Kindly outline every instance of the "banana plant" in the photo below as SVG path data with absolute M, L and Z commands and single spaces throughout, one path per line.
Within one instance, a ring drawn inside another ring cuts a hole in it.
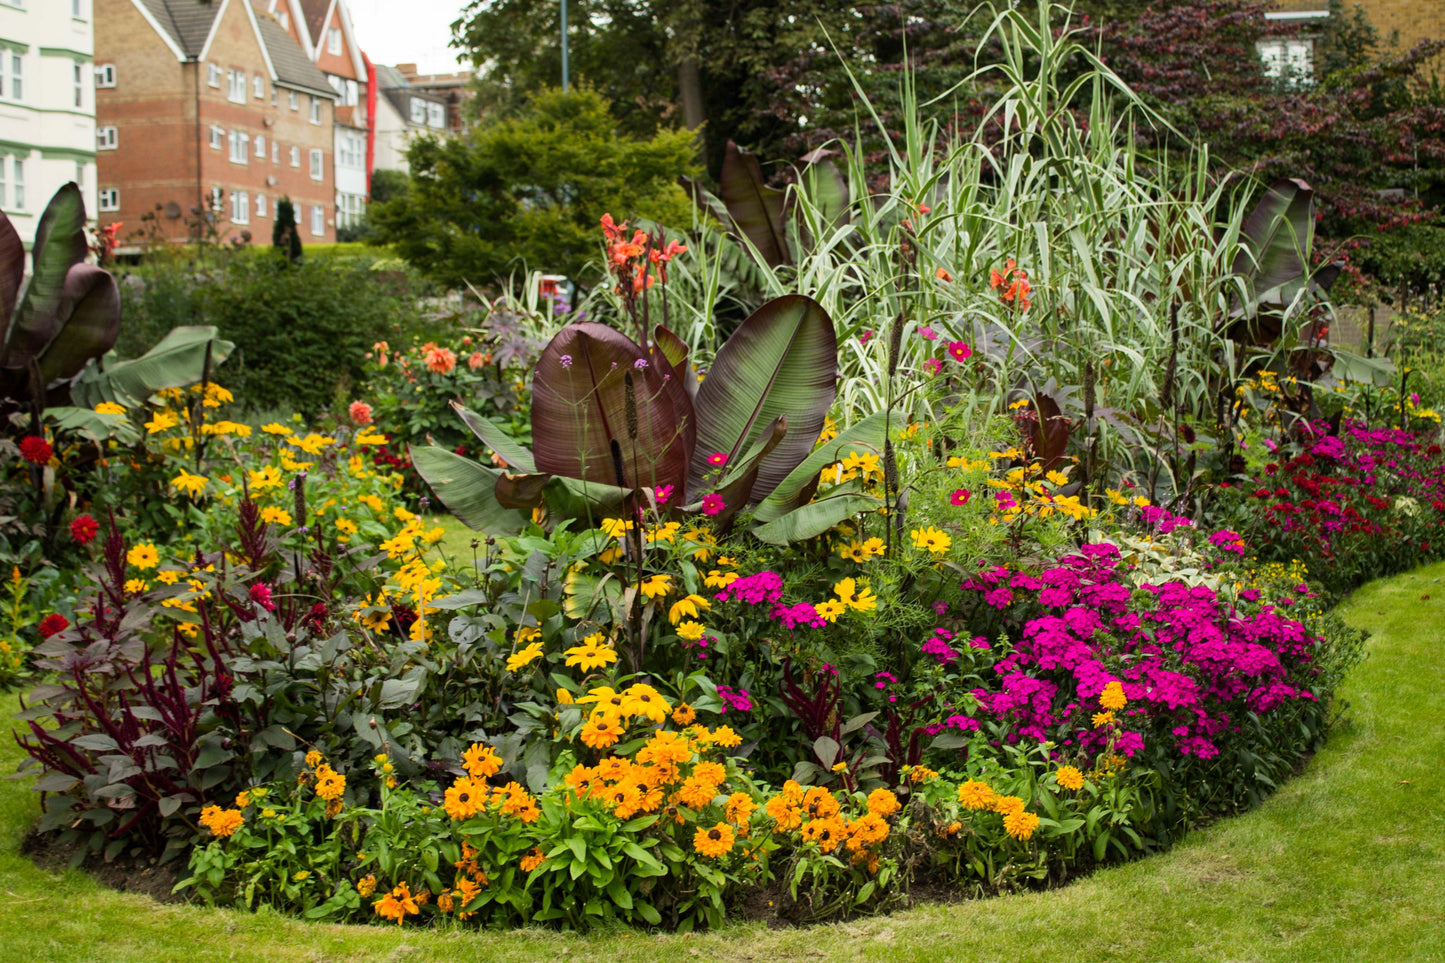
M 9 218 L 0 210 L 0 414 L 28 407 L 36 419 L 47 401 L 64 401 L 70 383 L 92 359 L 101 356 L 113 346 L 120 330 L 121 306 L 117 283 L 109 273 L 84 261 L 89 250 L 85 231 L 86 215 L 80 189 L 72 182 L 61 187 L 49 202 L 38 223 L 31 254 L 32 272 L 25 283 L 25 250 Z
M 563 328 L 543 351 L 533 379 L 532 452 L 511 441 L 500 428 L 459 407 L 464 423 L 508 465 L 503 469 L 480 465 L 432 445 L 411 449 L 413 464 L 446 506 L 470 527 L 491 531 L 512 530 L 524 519 L 523 511 L 545 504 L 556 517 L 577 517 L 618 504 L 640 490 L 685 511 L 705 511 L 725 526 L 741 508 L 774 498 L 770 512 L 796 508 L 812 494 L 798 470 L 809 461 L 836 393 L 836 339 L 832 319 L 818 303 L 802 295 L 787 295 L 765 303 L 738 328 L 718 352 L 706 377 L 696 384 L 686 344 L 661 325 L 645 347 L 604 324 L 580 323 Z

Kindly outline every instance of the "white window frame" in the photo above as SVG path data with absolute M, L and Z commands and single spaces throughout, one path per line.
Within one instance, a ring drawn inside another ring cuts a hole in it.
M 0 101 L 24 102 L 24 56 L 17 52 L 0 48 Z
M 87 84 L 87 72 L 83 63 L 77 61 L 72 64 L 74 101 L 73 106 L 77 109 L 84 109 L 86 105 L 85 95 Z M 90 79 L 93 83 L 93 74 Z
M 280 143 L 273 138 L 271 146 L 271 160 L 273 164 L 280 164 Z
M 210 148 L 218 150 L 223 148 L 226 137 L 226 130 L 216 125 L 211 125 L 209 129 L 210 137 Z
M 427 110 L 428 102 L 417 97 L 413 97 L 410 102 L 410 115 L 412 123 L 418 125 L 425 125 L 427 116 Z
M 340 28 L 336 27 L 328 28 L 327 39 L 327 52 L 333 55 L 341 55 L 342 51 L 342 33 Z
M 318 237 L 324 237 L 325 233 L 325 216 L 324 207 L 313 205 L 311 209 L 311 235 Z
M 324 155 L 323 150 L 312 148 L 309 155 L 310 173 L 311 180 L 319 181 L 324 180 Z
M 98 211 L 103 212 L 118 212 L 120 208 L 120 193 L 118 188 L 100 188 L 97 196 L 98 204 Z
M 110 150 L 116 150 L 118 146 L 118 130 L 116 126 L 107 125 L 96 127 L 97 151 Z
M 8 182 L 6 169 L 9 161 L 9 157 L 0 153 L 0 209 L 7 209 L 7 188 Z
M 300 149 L 297 145 L 290 148 L 290 166 L 293 168 L 300 168 Z
M 214 214 L 219 214 L 223 209 L 224 200 L 223 189 L 219 186 L 213 186 L 209 194 L 210 212 Z
M 359 102 L 359 86 L 356 80 L 350 79 L 345 80 L 345 104 L 349 106 L 357 106 Z
M 217 89 L 221 88 L 221 68 L 216 64 L 212 63 L 208 65 L 208 86 Z
M 250 206 L 248 193 L 244 191 L 231 191 L 231 203 L 230 220 L 236 224 L 250 224 Z
M 266 144 L 264 135 L 258 134 L 254 136 L 255 156 L 260 160 L 264 161 L 266 157 Z
M 428 102 L 427 115 L 427 122 L 428 126 L 434 129 L 445 129 L 446 125 L 446 110 L 445 105 L 432 102 Z
M 230 143 L 229 158 L 232 163 L 247 165 L 249 160 L 250 137 L 240 130 L 231 130 L 230 135 Z
M 230 102 L 243 104 L 247 102 L 247 80 L 245 70 L 227 69 L 227 98 Z
M 94 69 L 95 77 L 95 84 L 96 88 L 112 89 L 116 87 L 116 65 L 111 63 L 96 65 Z
M 1261 61 L 1264 77 L 1282 82 L 1289 89 L 1312 85 L 1315 81 L 1314 72 L 1314 41 L 1310 38 L 1270 38 L 1257 41 L 1255 45 Z
M 267 216 L 266 202 L 267 203 L 266 195 L 258 192 L 255 196 L 255 213 L 258 218 L 263 218 Z
M 71 0 L 71 13 L 72 19 L 79 20 L 83 20 L 87 19 L 84 10 L 84 0 Z
M 288 92 L 288 104 L 290 109 L 294 111 L 299 110 L 299 93 L 293 90 Z
M 309 121 L 311 124 L 318 125 L 322 124 L 321 115 L 321 99 L 314 95 L 310 95 L 309 100 Z
M 252 85 L 253 95 L 254 99 L 265 100 L 265 80 L 263 75 L 258 73 L 254 75 Z

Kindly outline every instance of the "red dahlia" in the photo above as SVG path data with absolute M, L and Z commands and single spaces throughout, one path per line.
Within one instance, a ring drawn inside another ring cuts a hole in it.
M 47 639 L 69 627 L 70 623 L 64 616 L 57 613 L 48 614 L 39 624 L 38 629 L 41 639 Z
M 48 464 L 53 454 L 53 449 L 49 442 L 38 436 L 28 436 L 21 441 L 19 447 L 20 453 L 27 461 L 39 465 Z
M 81 515 L 74 519 L 70 525 L 71 538 L 79 545 L 86 545 L 94 539 L 98 532 L 98 523 L 94 518 L 88 515 Z

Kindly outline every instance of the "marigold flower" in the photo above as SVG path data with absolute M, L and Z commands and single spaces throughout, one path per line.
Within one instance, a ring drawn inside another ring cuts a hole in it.
M 695 710 L 688 703 L 679 703 L 674 709 L 671 716 L 674 723 L 680 726 L 686 726 L 692 724 L 696 718 Z
M 357 893 L 363 898 L 368 898 L 374 893 L 376 886 L 376 879 L 374 874 L 369 874 L 356 882 L 356 887 Z
M 98 533 L 98 524 L 94 518 L 87 514 L 76 517 L 70 524 L 70 532 L 73 541 L 82 546 L 87 544 L 95 538 Z
M 867 807 L 869 812 L 878 816 L 886 818 L 897 812 L 901 807 L 896 795 L 890 790 L 885 788 L 880 788 L 871 792 L 867 799 Z
M 519 864 L 522 871 L 529 873 L 541 866 L 545 861 L 545 857 L 540 847 L 535 847 L 522 857 Z
M 375 901 L 374 906 L 378 915 L 385 919 L 394 919 L 400 927 L 406 916 L 419 913 L 420 907 L 417 900 L 410 892 L 408 883 L 403 881 L 382 899 Z
M 733 828 L 725 822 L 720 822 L 710 829 L 699 828 L 696 832 L 694 839 L 694 850 L 704 856 L 715 858 L 720 857 L 731 851 L 735 842 L 735 837 Z
M 841 807 L 838 801 L 829 790 L 821 787 L 813 787 L 806 790 L 802 798 L 801 805 L 805 814 L 816 819 L 824 819 L 837 815 L 840 811 Z
M 847 848 L 855 853 L 878 844 L 890 836 L 890 827 L 883 814 L 871 812 L 854 821 L 846 827 L 848 835 Z
M 324 765 L 317 768 L 315 790 L 318 797 L 328 801 L 340 799 L 344 793 L 346 778 L 328 766 Z
M 811 819 L 802 826 L 802 837 L 805 842 L 816 842 L 824 853 L 830 853 L 845 841 L 847 834 L 847 829 L 842 819 L 835 816 Z
M 1025 804 L 1024 800 L 1019 797 L 1009 795 L 1007 796 L 996 796 L 993 803 L 993 808 L 996 812 L 1006 815 L 1012 813 L 1023 811 Z
M 742 792 L 736 792 L 729 796 L 725 805 L 725 813 L 727 820 L 742 829 L 746 829 L 750 820 L 751 815 L 758 806 L 749 794 Z
M 714 744 L 723 748 L 735 748 L 741 744 L 741 738 L 730 726 L 721 726 L 712 732 L 711 739 Z
M 1117 681 L 1110 681 L 1104 688 L 1100 695 L 1100 704 L 1103 709 L 1111 711 L 1116 711 L 1125 707 L 1127 700 L 1121 683 Z
M 1039 825 L 1041 819 L 1035 814 L 1020 809 L 1007 813 L 1004 817 L 1003 823 L 1006 833 L 1010 836 L 1023 841 L 1029 840 Z
M 1077 791 L 1083 787 L 1084 781 L 1082 773 L 1076 766 L 1064 766 L 1059 768 L 1055 774 L 1055 778 L 1058 785 L 1068 791 Z
M 972 780 L 967 780 L 959 786 L 957 794 L 959 802 L 964 808 L 972 810 L 987 810 L 992 809 L 997 798 L 996 793 L 983 782 Z
M 244 823 L 243 814 L 237 809 L 223 809 L 219 806 L 211 805 L 203 808 L 200 817 L 201 824 L 211 831 L 214 836 L 223 838 L 233 835 Z

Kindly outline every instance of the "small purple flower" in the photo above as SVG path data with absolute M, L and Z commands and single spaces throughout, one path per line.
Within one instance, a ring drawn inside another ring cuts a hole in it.
M 641 370 L 648 367 L 648 363 L 645 359 L 639 358 L 634 361 L 633 366 L 634 370 Z
M 573 357 L 569 354 L 565 354 L 560 357 L 559 362 L 564 369 L 570 368 L 573 363 Z
M 944 602 L 940 600 L 933 603 L 932 607 L 935 613 L 940 616 L 946 613 L 948 609 L 948 603 Z

